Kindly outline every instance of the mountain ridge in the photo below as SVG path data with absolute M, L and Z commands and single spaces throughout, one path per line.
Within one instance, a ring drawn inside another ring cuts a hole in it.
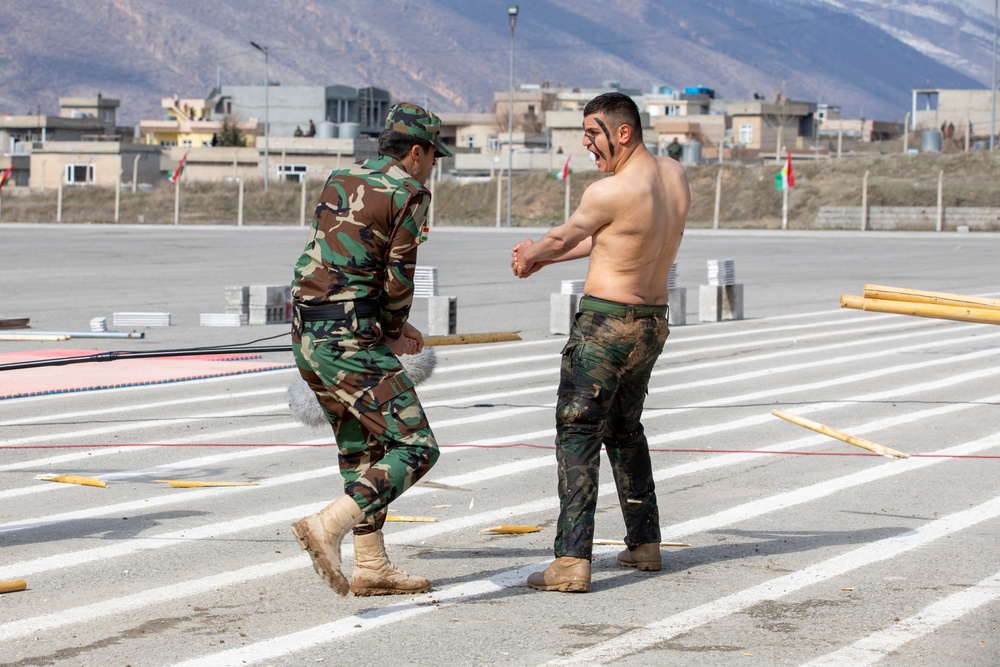
M 496 0 L 376 0 L 364 3 L 346 0 L 220 0 L 210 3 L 178 0 L 166 5 L 150 0 L 96 0 L 85 5 L 67 0 L 36 0 L 32 3 L 8 3 L 0 30 L 0 112 L 55 114 L 58 97 L 97 94 L 121 99 L 120 123 L 161 117 L 160 99 L 177 93 L 183 97 L 205 96 L 216 84 L 253 85 L 264 81 L 264 57 L 250 46 L 250 40 L 269 47 L 269 79 L 288 85 L 374 85 L 438 111 L 491 111 L 494 91 L 507 91 L 510 31 L 506 16 L 507 3 Z M 608 80 L 646 92 L 658 86 L 706 85 L 729 99 L 782 93 L 791 98 L 841 105 L 846 117 L 903 118 L 913 87 L 988 88 L 992 52 L 993 18 L 965 0 L 885 0 L 709 0 L 667 3 L 650 0 L 522 0 L 515 35 L 515 85 L 533 83 L 596 89 Z

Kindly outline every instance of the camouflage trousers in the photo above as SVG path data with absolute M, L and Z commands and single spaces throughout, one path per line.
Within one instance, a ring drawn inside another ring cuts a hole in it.
M 629 546 L 660 541 L 659 517 L 648 445 L 640 420 L 650 375 L 669 333 L 664 306 L 657 315 L 640 316 L 630 313 L 616 314 L 587 310 L 588 305 L 600 304 L 610 311 L 623 306 L 585 296 L 562 356 L 556 415 L 557 427 L 556 445 L 560 510 L 555 541 L 555 555 L 591 559 L 599 484 L 600 452 L 603 443 L 610 462 L 626 527 L 625 543 Z
M 375 318 L 358 317 L 349 312 L 346 320 L 302 321 L 297 315 L 293 321 L 292 340 L 293 354 L 302 377 L 314 391 L 334 431 L 339 452 L 339 464 L 345 490 L 364 511 L 366 518 L 353 529 L 357 535 L 381 530 L 390 503 L 429 471 L 438 459 L 439 449 L 412 382 L 386 343 Z

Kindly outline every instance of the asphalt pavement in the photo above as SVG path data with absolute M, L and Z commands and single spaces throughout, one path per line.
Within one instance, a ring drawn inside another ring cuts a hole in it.
M 0 581 L 26 580 L 27 590 L 0 595 L 0 665 L 546 665 L 1000 665 L 1000 559 L 998 555 L 1000 451 L 1000 330 L 995 326 L 843 310 L 838 300 L 869 283 L 993 297 L 1000 295 L 1000 234 L 689 230 L 678 258 L 678 285 L 687 289 L 687 325 L 674 327 L 651 383 L 643 415 L 657 482 L 663 539 L 690 545 L 664 549 L 664 570 L 652 574 L 617 567 L 614 546 L 597 546 L 590 594 L 541 593 L 527 588 L 525 577 L 550 562 L 557 510 L 553 412 L 562 337 L 549 332 L 549 295 L 586 272 L 583 263 L 551 266 L 523 281 L 509 274 L 509 248 L 540 229 L 436 228 L 420 252 L 419 264 L 438 267 L 440 294 L 457 297 L 459 333 L 521 330 L 522 342 L 438 348 L 438 370 L 419 391 L 444 453 L 428 477 L 393 504 L 392 513 L 433 518 L 433 522 L 386 524 L 387 549 L 398 566 L 433 580 L 431 593 L 411 597 L 341 598 L 322 584 L 289 533 L 289 523 L 335 499 L 341 486 L 331 434 L 295 423 L 285 400 L 294 369 L 0 400 Z M 29 317 L 34 330 L 79 331 L 119 310 L 170 312 L 171 327 L 145 327 L 142 340 L 0 341 L 0 353 L 66 350 L 156 350 L 197 346 L 288 343 L 287 326 L 201 327 L 199 314 L 223 312 L 227 285 L 286 284 L 306 237 L 303 228 L 17 225 L 0 225 L 0 319 Z M 732 259 L 744 294 L 744 320 L 701 323 L 698 298 L 708 260 Z M 906 459 L 883 458 L 771 416 L 773 408 L 799 415 L 912 455 Z M 610 472 L 603 467 L 596 536 L 621 540 L 624 530 Z M 81 474 L 107 481 L 104 489 L 39 481 L 38 475 Z M 251 482 L 248 486 L 184 489 L 166 487 L 161 479 Z M 499 524 L 537 525 L 539 532 L 508 536 L 482 532 Z M 416 301 L 411 319 L 420 328 L 427 322 L 426 302 Z M 266 353 L 261 360 L 287 363 L 288 355 Z

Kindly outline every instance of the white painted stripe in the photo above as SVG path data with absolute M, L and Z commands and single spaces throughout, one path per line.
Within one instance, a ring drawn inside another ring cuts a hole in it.
M 32 436 L 4 440 L 3 445 L 24 445 L 71 437 L 85 437 L 120 432 L 123 427 L 119 424 L 111 426 L 80 430 L 69 433 Z M 247 416 L 269 412 L 274 410 L 274 405 L 267 405 L 251 408 L 222 412 L 199 414 L 191 417 L 171 419 L 172 426 L 208 419 L 219 419 L 231 417 Z M 129 427 L 133 429 L 150 428 L 159 428 L 163 425 L 155 421 L 134 424 Z
M 734 521 L 743 521 L 774 511 L 819 498 L 857 485 L 938 464 L 947 459 L 910 460 L 918 465 L 905 466 L 885 465 L 777 496 L 772 503 L 765 499 L 663 529 L 665 535 L 679 535 L 710 530 Z M 426 540 L 441 534 L 499 521 L 511 516 L 533 512 L 554 511 L 558 505 L 555 499 L 544 499 L 467 517 L 395 532 L 385 537 L 389 544 Z M 117 613 L 117 597 L 100 604 L 88 605 L 86 614 L 78 608 L 23 621 L 23 628 L 16 632 L 31 633 L 36 625 L 52 627 L 81 622 Z M 218 577 L 213 576 L 168 587 L 174 597 L 191 595 L 214 587 Z M 997 445 L 991 437 L 944 450 L 940 454 L 966 454 L 984 450 Z M 438 601 L 450 592 L 454 599 L 469 599 L 477 588 L 486 585 L 481 581 L 431 594 Z M 497 575 L 509 585 L 522 582 L 525 575 L 539 566 L 532 566 Z M 447 483 L 458 485 L 474 483 L 481 473 L 475 472 L 447 479 Z M 323 634 L 331 626 L 355 628 L 355 616 L 323 626 L 320 636 L 330 639 L 329 633 Z M 232 585 L 271 574 L 271 570 L 265 569 L 262 574 L 257 568 L 245 568 L 247 579 L 235 579 Z M 0 627 L 0 639 L 24 636 L 4 627 Z M 616 492 L 613 483 L 600 486 L 599 494 L 606 495 Z M 132 595 L 126 599 L 127 610 L 136 608 L 140 601 Z M 672 476 L 671 468 L 657 473 L 656 480 Z M 302 633 L 295 633 L 295 640 L 280 643 L 295 646 Z M 519 463 L 506 464 L 511 472 L 515 472 Z M 545 465 L 550 465 L 555 457 L 543 457 Z M 208 532 L 213 535 L 225 534 L 216 528 Z M 380 618 L 387 610 L 377 610 L 373 613 Z M 696 466 L 712 462 L 698 462 L 685 467 Z M 375 626 L 366 623 L 362 628 L 371 629 Z M 157 601 L 166 593 L 156 593 Z M 498 581 L 496 577 L 485 581 Z M 535 463 L 543 464 L 541 459 Z
M 835 578 L 853 570 L 891 559 L 959 531 L 1000 516 L 1000 498 L 994 498 L 978 506 L 935 520 L 909 532 L 874 542 L 784 576 L 773 579 L 647 625 L 591 647 L 545 663 L 549 665 L 599 665 L 610 664 L 701 626 L 746 609 L 764 600 L 777 599 L 807 587 Z
M 654 388 L 650 390 L 651 395 L 666 391 L 678 391 L 689 388 L 758 377 L 764 375 L 772 375 L 777 372 L 843 362 L 842 358 L 805 363 L 796 366 L 762 370 L 724 378 L 708 379 L 692 383 L 681 384 L 663 388 Z M 66 462 L 92 456 L 92 452 L 79 452 L 41 461 L 28 461 L 0 466 L 0 470 L 14 470 L 61 462 Z M 478 423 L 488 419 L 508 418 L 510 414 L 491 413 L 487 415 L 476 415 L 443 422 L 435 421 L 434 426 L 437 429 L 469 423 Z M 472 397 L 467 401 L 473 404 L 494 398 L 518 394 L 539 392 L 544 391 L 554 393 L 555 385 L 498 394 Z M 653 376 L 658 377 L 669 373 L 688 372 L 731 363 L 728 359 L 720 362 L 708 362 L 698 365 L 691 365 L 679 368 L 654 371 Z M 929 343 L 923 343 L 908 347 L 897 348 L 897 353 L 934 346 L 955 344 L 953 339 Z M 529 437 L 543 437 L 553 435 L 553 430 L 522 434 L 511 438 L 504 438 L 500 442 L 517 442 Z M 47 436 L 36 436 L 34 440 L 57 439 L 64 440 L 79 436 L 82 432 L 56 433 Z M 815 352 L 823 350 L 855 345 L 853 342 L 836 344 L 826 347 L 806 349 L 802 352 Z M 259 412 L 285 409 L 285 404 L 274 404 L 255 409 Z M 519 374 L 533 377 L 546 372 L 555 374 L 558 370 L 558 366 L 554 365 L 544 371 L 534 371 L 528 374 Z M 768 358 L 783 353 L 770 353 L 743 359 L 745 363 Z M 551 409 L 552 405 L 547 405 L 521 409 L 515 414 L 522 414 L 536 410 Z M 454 405 L 454 401 L 425 402 L 426 409 L 442 405 Z M 152 428 L 158 425 L 154 420 L 145 424 L 135 424 L 132 428 Z M 438 387 L 450 389 L 456 387 L 454 383 Z M 850 358 L 855 361 L 864 357 L 860 355 L 855 355 Z M 883 352 L 872 352 L 870 356 L 882 356 Z M 883 340 L 894 340 L 899 336 L 893 336 Z M 928 363 L 940 363 L 940 359 Z M 553 365 L 558 360 L 553 357 Z M 83 432 L 88 435 L 93 433 Z
M 866 545 L 855 550 L 813 565 L 798 572 L 766 582 L 683 613 L 547 664 L 607 664 L 698 626 L 743 610 L 764 599 L 773 599 L 881 560 L 888 559 L 984 521 L 1000 516 L 1000 499 L 994 499 L 977 507 L 941 518 L 913 531 Z M 504 588 L 521 585 L 528 574 L 545 565 L 547 561 L 499 574 L 493 577 L 463 584 L 364 614 L 343 618 L 326 624 L 239 648 L 202 656 L 176 664 L 171 667 L 185 667 L 253 664 L 280 657 L 434 610 L 441 601 L 460 604 Z
M 270 389 L 229 393 L 223 393 L 207 397 L 202 396 L 146 403 L 119 404 L 114 406 L 84 411 L 70 412 L 63 412 L 53 415 L 49 413 L 42 415 L 11 420 L 0 421 L 2 427 L 36 423 L 43 421 L 48 424 L 54 419 L 75 419 L 92 417 L 98 415 L 120 414 L 142 410 L 154 410 L 184 405 L 202 403 L 217 399 L 236 400 L 268 395 L 286 391 L 283 387 Z
M 841 667 L 846 664 L 855 667 L 865 667 L 876 664 L 907 643 L 931 633 L 943 626 L 954 621 L 984 605 L 1000 599 L 1000 571 L 968 588 L 953 594 L 926 607 L 914 615 L 866 637 L 851 645 L 806 663 L 801 667 Z

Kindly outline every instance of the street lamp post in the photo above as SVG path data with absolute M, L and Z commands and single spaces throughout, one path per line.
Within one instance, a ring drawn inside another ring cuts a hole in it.
M 264 54 L 265 62 L 265 131 L 264 154 L 264 190 L 268 189 L 269 166 L 268 162 L 269 142 L 269 50 L 267 46 L 262 46 L 251 40 L 250 45 Z
M 512 179 L 513 157 L 513 122 L 514 58 L 514 31 L 518 14 L 518 5 L 509 5 L 508 12 L 510 31 L 510 54 L 509 77 L 508 157 L 507 190 L 507 226 L 511 227 L 512 201 Z

